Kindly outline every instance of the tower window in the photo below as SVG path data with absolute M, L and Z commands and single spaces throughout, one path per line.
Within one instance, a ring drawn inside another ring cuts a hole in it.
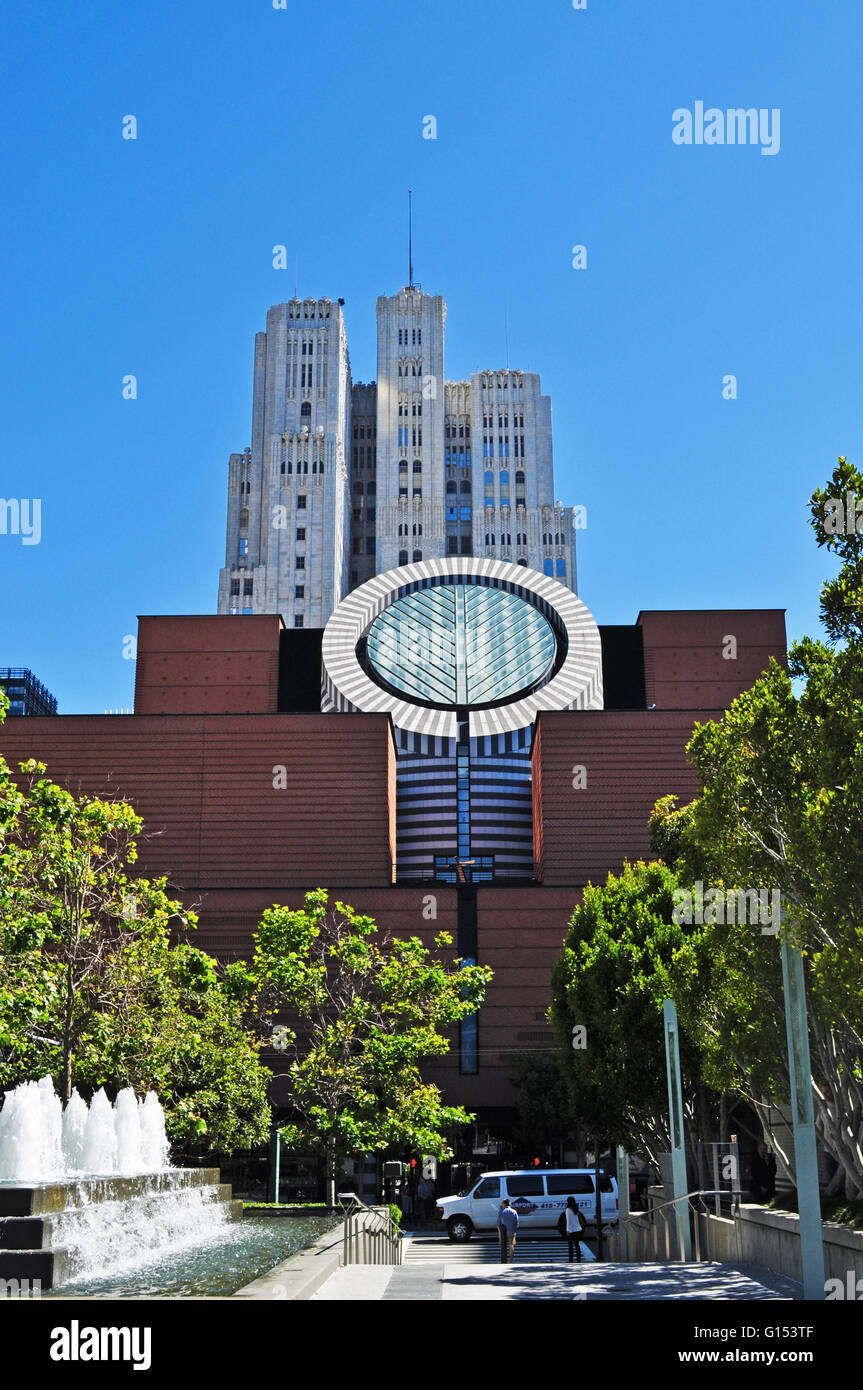
M 413 562 L 422 562 L 422 550 L 413 550 Z
M 306 401 L 301 404 L 301 418 L 311 416 L 311 402 Z
M 408 563 L 408 554 L 407 550 L 399 550 L 398 563 L 400 567 Z

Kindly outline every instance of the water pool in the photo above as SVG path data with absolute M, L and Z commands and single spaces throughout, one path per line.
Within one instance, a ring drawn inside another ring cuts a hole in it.
M 101 1277 L 69 1281 L 43 1294 L 43 1298 L 102 1298 L 109 1299 L 222 1297 L 230 1295 L 339 1224 L 338 1216 L 292 1217 L 248 1216 L 238 1222 L 226 1224 L 218 1235 L 195 1247 L 165 1252 L 131 1269 L 113 1271 Z

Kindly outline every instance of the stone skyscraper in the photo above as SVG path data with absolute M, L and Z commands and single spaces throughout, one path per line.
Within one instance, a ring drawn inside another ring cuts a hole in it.
M 251 448 L 230 457 L 226 564 L 220 575 L 218 613 L 280 613 L 290 626 L 322 627 L 347 589 L 348 495 L 347 449 L 350 412 L 350 371 L 342 307 L 326 298 L 273 305 L 268 314 L 266 332 L 256 334 Z
M 289 627 L 323 627 L 340 598 L 375 575 L 405 564 L 456 555 L 492 558 L 525 565 L 576 589 L 574 510 L 555 503 L 550 398 L 541 394 L 539 375 L 510 369 L 474 373 L 468 382 L 444 379 L 445 301 L 412 285 L 377 301 L 377 382 L 352 385 L 342 307 L 327 299 L 293 300 L 270 309 L 265 333 L 256 335 L 252 447 L 230 458 L 226 563 L 220 578 L 218 613 L 280 613 Z

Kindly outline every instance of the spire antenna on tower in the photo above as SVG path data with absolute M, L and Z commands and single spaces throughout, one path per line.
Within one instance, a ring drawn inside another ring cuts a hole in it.
M 413 271 L 412 248 L 412 191 L 409 187 L 409 288 L 413 288 Z

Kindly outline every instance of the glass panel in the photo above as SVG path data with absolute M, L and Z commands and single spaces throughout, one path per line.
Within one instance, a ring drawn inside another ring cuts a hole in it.
M 547 1194 L 564 1196 L 571 1195 L 575 1196 L 594 1193 L 594 1181 L 590 1175 L 582 1174 L 546 1174 Z
M 389 685 L 418 700 L 447 706 L 491 704 L 516 697 L 520 692 L 534 687 L 549 677 L 556 651 L 556 637 L 550 624 L 534 605 L 507 591 L 483 584 L 460 583 L 431 585 L 404 596 L 381 613 L 372 624 L 367 635 L 367 655 L 373 672 Z
M 544 1196 L 543 1180 L 541 1175 L 531 1175 L 529 1176 L 509 1176 L 506 1179 L 508 1197 L 527 1196 Z

